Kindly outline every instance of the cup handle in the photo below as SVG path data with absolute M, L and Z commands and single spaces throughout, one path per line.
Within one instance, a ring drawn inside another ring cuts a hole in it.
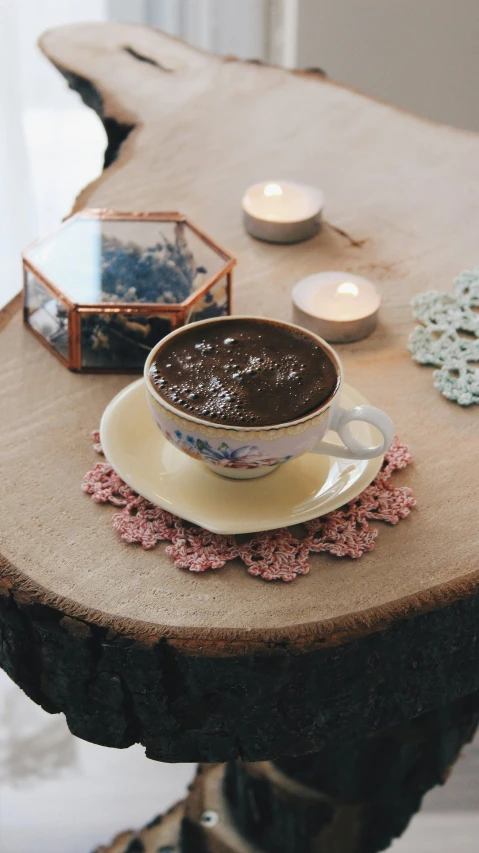
M 338 406 L 333 413 L 329 428 L 337 432 L 343 442 L 343 446 L 328 441 L 320 440 L 314 447 L 311 452 L 331 455 L 337 457 L 351 459 L 371 459 L 384 454 L 392 442 L 394 435 L 394 427 L 392 421 L 386 413 L 375 407 L 367 405 L 361 405 L 348 410 Z M 368 423 L 378 428 L 382 434 L 383 440 L 380 444 L 373 446 L 365 445 L 352 435 L 349 425 L 353 421 L 360 421 Z

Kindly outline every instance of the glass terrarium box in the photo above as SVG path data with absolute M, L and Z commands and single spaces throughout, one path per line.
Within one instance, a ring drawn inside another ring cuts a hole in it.
M 232 270 L 236 260 L 182 215 L 177 213 L 121 213 L 109 211 L 86 210 L 67 218 L 54 234 L 31 245 L 23 254 L 24 278 L 24 323 L 71 371 L 141 371 L 149 351 L 162 337 L 183 324 L 231 313 Z

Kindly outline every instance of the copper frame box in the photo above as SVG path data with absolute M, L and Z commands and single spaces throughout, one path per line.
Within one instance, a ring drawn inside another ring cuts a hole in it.
M 231 314 L 232 269 L 237 261 L 181 213 L 173 212 L 123 212 L 87 209 L 67 218 L 53 234 L 30 245 L 23 254 L 24 282 L 24 322 L 33 334 L 70 370 L 85 372 L 140 372 L 150 349 L 166 334 L 182 325 L 209 317 Z

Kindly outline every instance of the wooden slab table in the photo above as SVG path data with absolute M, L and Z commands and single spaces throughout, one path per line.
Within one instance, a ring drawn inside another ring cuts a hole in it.
M 405 349 L 412 324 L 410 297 L 427 288 L 449 289 L 453 276 L 478 262 L 479 138 L 473 134 L 425 122 L 314 75 L 212 57 L 148 28 L 114 23 L 57 28 L 41 38 L 44 52 L 103 121 L 109 137 L 105 172 L 80 194 L 76 205 L 132 211 L 178 209 L 188 214 L 239 258 L 234 287 L 234 311 L 288 319 L 291 315 L 291 287 L 298 278 L 321 269 L 346 269 L 376 280 L 384 298 L 380 327 L 369 339 L 340 349 L 348 381 L 391 414 L 401 438 L 413 447 L 414 467 L 398 477 L 414 489 L 419 507 L 399 528 L 382 528 L 375 550 L 357 562 L 313 555 L 310 573 L 291 584 L 269 584 L 253 579 L 237 564 L 201 576 L 175 569 L 161 546 L 149 552 L 122 544 L 109 522 L 112 510 L 96 506 L 80 492 L 80 480 L 93 461 L 89 437 L 109 399 L 129 380 L 122 376 L 71 375 L 23 329 L 15 305 L 2 313 L 0 447 L 2 470 L 0 664 L 31 697 L 51 713 L 63 711 L 74 735 L 117 749 L 141 741 L 151 759 L 205 762 L 186 802 L 141 833 L 124 833 L 107 851 L 267 851 L 271 853 L 367 853 L 385 848 L 406 826 L 428 788 L 444 780 L 463 743 L 472 736 L 479 716 L 479 531 L 476 507 L 479 412 L 449 403 L 433 389 L 431 370 L 414 365 Z M 253 181 L 284 176 L 322 186 L 327 199 L 326 222 L 318 238 L 293 247 L 257 243 L 243 232 L 239 199 Z

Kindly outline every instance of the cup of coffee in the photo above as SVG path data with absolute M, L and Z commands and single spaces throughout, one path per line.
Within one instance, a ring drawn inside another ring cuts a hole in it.
M 366 404 L 347 410 L 338 405 L 343 372 L 338 355 L 326 342 L 314 334 L 290 323 L 249 316 L 232 316 L 201 321 L 178 329 L 164 338 L 153 348 L 146 361 L 144 372 L 149 406 L 154 420 L 169 441 L 186 454 L 202 461 L 218 474 L 231 478 L 246 479 L 263 476 L 282 464 L 305 453 L 314 452 L 352 459 L 368 459 L 382 455 L 390 445 L 394 434 L 393 424 L 385 412 Z M 374 425 L 382 433 L 382 441 L 377 446 L 367 446 L 353 436 L 348 425 L 353 421 L 362 421 Z M 325 441 L 323 436 L 331 429 L 338 433 L 344 445 Z

